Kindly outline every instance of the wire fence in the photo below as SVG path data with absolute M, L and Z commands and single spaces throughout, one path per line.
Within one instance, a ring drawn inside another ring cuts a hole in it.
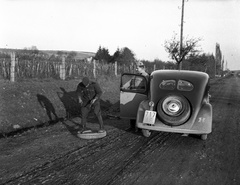
M 14 63 L 15 66 L 12 72 L 11 70 L 12 60 L 11 58 L 0 58 L 0 76 L 4 79 L 9 79 L 10 81 L 11 76 L 11 72 L 14 73 L 15 79 L 42 78 L 50 78 L 61 79 L 61 73 L 64 72 L 65 78 L 66 79 L 78 78 L 84 76 L 88 76 L 94 78 L 101 76 L 106 75 L 110 77 L 119 75 L 123 73 L 134 73 L 134 64 L 127 65 L 116 63 L 110 63 L 106 64 L 95 61 L 91 61 L 91 62 L 83 60 L 75 61 L 68 61 L 64 63 L 64 70 L 62 72 L 63 66 L 63 61 L 36 60 L 20 60 L 16 59 Z M 154 69 L 148 69 L 152 71 Z

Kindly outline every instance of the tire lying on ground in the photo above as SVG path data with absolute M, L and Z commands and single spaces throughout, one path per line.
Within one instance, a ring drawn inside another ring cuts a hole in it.
M 105 137 L 107 134 L 105 130 L 104 130 L 101 132 L 89 130 L 83 133 L 78 133 L 77 136 L 82 139 L 97 139 Z

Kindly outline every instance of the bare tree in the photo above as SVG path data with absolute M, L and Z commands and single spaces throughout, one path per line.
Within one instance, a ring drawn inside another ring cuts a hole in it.
M 169 57 L 174 60 L 175 60 L 179 69 L 180 64 L 183 60 L 186 57 L 192 54 L 196 54 L 197 53 L 201 51 L 196 49 L 200 46 L 198 44 L 200 40 L 202 39 L 198 38 L 185 39 L 182 44 L 182 48 L 180 51 L 180 41 L 176 39 L 176 35 L 170 40 L 165 41 L 164 46 L 167 53 L 169 53 Z

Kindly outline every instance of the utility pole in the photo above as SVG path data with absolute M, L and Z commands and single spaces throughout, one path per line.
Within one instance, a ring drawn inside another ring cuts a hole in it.
M 180 57 L 182 57 L 182 49 L 183 35 L 183 24 L 184 20 L 183 22 L 184 18 L 184 4 L 185 0 L 182 0 L 182 10 L 181 19 L 181 23 L 180 38 Z M 179 70 L 183 69 L 182 68 L 182 60 L 179 65 Z

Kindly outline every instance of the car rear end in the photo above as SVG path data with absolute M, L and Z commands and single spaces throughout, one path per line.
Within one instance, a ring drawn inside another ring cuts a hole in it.
M 182 133 L 206 135 L 210 133 L 212 128 L 212 107 L 208 100 L 209 77 L 206 73 L 189 71 L 165 70 L 161 70 L 151 73 L 150 98 L 140 103 L 138 110 L 136 126 L 144 130 L 153 130 L 158 131 Z

